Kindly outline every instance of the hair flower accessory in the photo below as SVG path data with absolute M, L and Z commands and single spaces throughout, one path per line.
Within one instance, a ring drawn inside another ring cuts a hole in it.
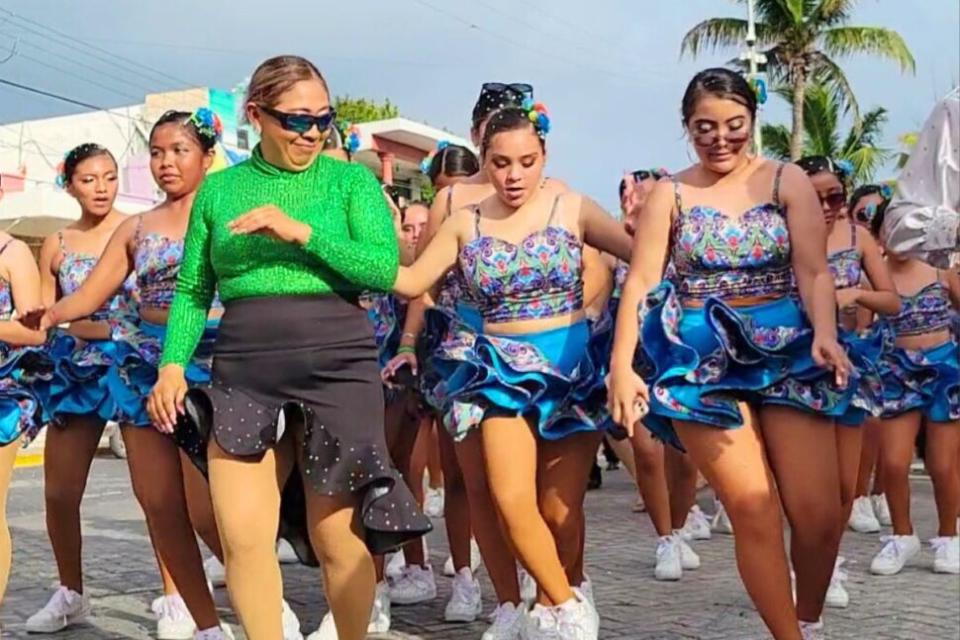
M 188 121 L 193 124 L 201 135 L 219 141 L 222 135 L 223 127 L 221 120 L 217 114 L 207 107 L 201 107 L 192 114 Z
M 540 138 L 545 138 L 551 129 L 551 122 L 548 111 L 545 105 L 539 102 L 534 103 L 532 99 L 526 98 L 522 105 L 522 109 L 527 112 L 527 116 L 534 125 Z
M 450 146 L 450 142 L 446 140 L 440 140 L 437 144 L 436 148 L 429 153 L 421 162 L 420 169 L 423 174 L 428 175 L 434 159 L 437 155 Z
M 352 155 L 358 151 L 361 144 L 361 133 L 359 127 L 349 122 L 344 122 L 342 125 L 341 135 L 343 150 Z
M 839 161 L 835 163 L 837 170 L 843 173 L 845 177 L 853 176 L 852 175 L 854 172 L 854 166 L 852 162 L 848 159 L 844 159 Z
M 61 189 L 65 189 L 67 185 L 66 178 L 65 161 L 69 155 L 69 151 L 64 155 L 64 159 L 58 164 L 56 168 L 57 174 L 55 179 L 55 183 L 57 187 Z

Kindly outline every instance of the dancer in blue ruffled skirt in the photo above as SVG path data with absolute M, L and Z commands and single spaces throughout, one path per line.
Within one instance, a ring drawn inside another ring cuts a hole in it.
M 957 339 L 952 330 L 952 324 L 960 304 L 960 278 L 956 273 L 936 269 L 916 259 L 894 254 L 887 249 L 887 262 L 902 300 L 902 311 L 889 321 L 893 345 L 884 352 L 879 364 L 883 382 L 883 422 L 880 469 L 892 519 L 893 535 L 883 538 L 884 546 L 871 563 L 871 572 L 881 575 L 895 575 L 920 551 L 921 541 L 912 525 L 910 507 L 910 470 L 918 431 L 926 429 L 924 463 L 932 481 L 939 520 L 937 535 L 931 541 L 935 556 L 933 566 L 934 572 L 960 574 L 960 540 L 957 522 L 960 509 L 960 485 L 957 481 L 960 452 L 960 359 Z M 873 223 L 878 232 L 883 223 L 882 213 Z
M 45 436 L 44 481 L 47 530 L 57 563 L 60 585 L 45 607 L 26 620 L 26 630 L 37 633 L 52 633 L 83 620 L 89 612 L 88 594 L 84 592 L 81 557 L 80 505 L 90 469 L 105 423 L 118 417 L 118 407 L 108 388 L 109 373 L 120 355 L 121 346 L 110 338 L 110 319 L 135 312 L 134 279 L 130 279 L 91 315 L 55 332 L 45 348 L 53 366 L 52 374 L 36 381 L 33 386 L 42 404 L 44 421 L 50 423 Z M 80 205 L 80 220 L 45 239 L 40 255 L 42 302 L 48 309 L 57 299 L 74 293 L 91 273 L 113 232 L 129 218 L 114 208 L 119 179 L 118 166 L 108 150 L 91 142 L 72 149 L 65 158 L 58 181 Z
M 34 438 L 42 425 L 39 402 L 31 387 L 31 380 L 49 370 L 49 362 L 42 349 L 46 334 L 31 326 L 31 312 L 41 308 L 40 280 L 36 264 L 27 244 L 0 231 L 0 602 L 2 602 L 9 577 L 12 557 L 11 539 L 6 517 L 6 499 L 18 451 L 22 445 Z
M 555 195 L 541 189 L 545 156 L 544 139 L 550 124 L 544 108 L 531 102 L 522 109 L 507 109 L 495 113 L 486 126 L 481 147 L 484 168 L 495 189 L 495 195 L 448 218 L 414 266 L 400 270 L 393 290 L 409 298 L 421 295 L 449 270 L 458 266 L 483 318 L 483 330 L 479 333 L 462 324 L 456 325 L 433 363 L 443 381 L 434 392 L 449 410 L 458 412 L 456 439 L 463 439 L 479 427 L 490 488 L 506 533 L 523 564 L 537 581 L 544 595 L 531 613 L 526 637 L 536 640 L 554 631 L 561 620 L 589 640 L 598 637 L 597 611 L 580 590 L 572 587 L 557 552 L 560 541 L 555 540 L 538 508 L 539 492 L 564 491 L 560 477 L 545 483 L 545 473 L 559 474 L 564 464 L 579 464 L 575 457 L 545 460 L 545 442 L 559 443 L 576 433 L 597 433 L 605 420 L 603 383 L 588 347 L 590 328 L 584 318 L 583 246 L 586 242 L 624 258 L 629 254 L 629 237 L 616 222 L 589 200 L 574 193 Z
M 801 640 L 800 620 L 805 627 L 817 628 L 839 543 L 840 497 L 833 418 L 845 414 L 853 398 L 850 364 L 836 338 L 834 288 L 826 260 L 826 231 L 814 189 L 799 167 L 770 162 L 749 154 L 757 104 L 755 92 L 739 74 L 725 69 L 711 69 L 695 75 L 682 101 L 683 122 L 700 162 L 655 187 L 637 223 L 637 243 L 620 304 L 610 376 L 610 401 L 613 419 L 628 429 L 648 410 L 644 424 L 667 443 L 686 448 L 727 509 L 736 534 L 736 551 L 741 577 L 762 618 L 778 640 Z M 793 601 L 783 544 L 781 503 L 792 526 L 792 557 L 797 576 L 797 605 Z M 661 282 L 667 262 L 674 266 L 674 276 Z
M 808 175 L 818 194 L 827 228 L 828 264 L 836 287 L 839 338 L 859 376 L 856 394 L 848 411 L 837 418 L 837 445 L 843 514 L 839 527 L 843 531 L 850 518 L 856 494 L 865 422 L 870 418 L 876 419 L 881 414 L 883 390 L 878 367 L 884 344 L 883 322 L 860 322 L 865 312 L 870 320 L 875 314 L 881 317 L 893 315 L 900 311 L 900 300 L 879 247 L 867 229 L 857 224 L 847 210 L 847 184 L 851 176 L 852 165 L 846 162 L 837 162 L 822 156 L 808 156 L 796 162 Z M 826 605 L 844 608 L 849 604 L 849 597 L 843 584 L 845 573 L 840 567 L 844 560 L 839 557 L 826 600 Z
M 164 582 L 164 595 L 153 603 L 159 638 L 188 638 L 198 630 L 219 629 L 219 619 L 204 575 L 202 558 L 194 534 L 194 526 L 210 548 L 222 556 L 206 483 L 197 469 L 179 452 L 175 439 L 154 429 L 145 410 L 145 400 L 157 379 L 157 368 L 166 331 L 165 326 L 182 258 L 184 234 L 195 195 L 213 158 L 219 122 L 209 109 L 194 113 L 168 111 L 155 123 L 150 135 L 151 171 L 168 199 L 154 210 L 125 220 L 117 229 L 95 267 L 75 290 L 61 290 L 62 296 L 47 312 L 43 326 L 72 322 L 96 312 L 127 280 L 135 282 L 140 302 L 138 312 L 110 318 L 112 360 L 102 378 L 114 418 L 121 426 L 134 492 L 144 512 Z M 194 361 L 187 367 L 186 376 L 194 385 L 209 381 L 212 335 L 199 348 Z

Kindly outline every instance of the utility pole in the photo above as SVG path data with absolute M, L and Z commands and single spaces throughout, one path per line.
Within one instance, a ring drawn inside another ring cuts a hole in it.
M 755 121 L 754 141 L 755 151 L 758 155 L 762 153 L 762 131 L 760 114 L 762 110 L 762 105 L 767 101 L 767 76 L 759 71 L 759 65 L 764 65 L 767 61 L 765 55 L 756 51 L 756 32 L 754 0 L 748 0 L 747 4 L 748 18 L 748 30 L 746 38 L 746 49 L 740 56 L 740 60 L 748 62 L 749 67 L 748 80 L 754 88 L 757 94 L 758 104 L 758 112 Z

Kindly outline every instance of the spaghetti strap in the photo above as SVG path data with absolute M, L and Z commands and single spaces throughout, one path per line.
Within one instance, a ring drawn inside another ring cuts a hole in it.
M 558 208 L 559 202 L 562 194 L 557 194 L 554 199 L 549 216 L 547 222 L 545 229 L 552 226 L 554 222 L 554 218 Z
M 137 222 L 134 235 L 134 241 L 136 245 L 139 245 L 141 238 L 141 234 L 143 219 L 143 215 L 141 214 L 137 216 Z
M 11 237 L 1 246 L 0 247 L 0 254 L 1 256 L 4 252 L 10 245 L 10 244 L 16 239 Z
M 779 206 L 781 205 L 780 196 L 780 187 L 782 175 L 786 163 L 780 162 L 776 170 L 772 196 L 773 204 Z
M 444 217 L 448 218 L 452 215 L 452 211 L 453 193 L 454 185 L 451 185 L 448 190 L 446 202 L 447 206 L 446 216 Z
M 673 184 L 674 190 L 675 200 L 678 214 L 682 213 L 682 201 L 680 191 L 680 184 L 675 176 L 671 176 L 670 179 Z
M 475 238 L 479 238 L 481 236 L 479 224 L 480 224 L 480 215 L 481 217 L 480 206 L 477 204 L 473 204 L 468 207 L 474 213 L 475 219 Z
M 850 219 L 851 247 L 852 248 L 857 248 L 857 227 L 852 217 Z
M 63 256 L 66 256 L 67 254 L 64 235 L 62 230 L 57 231 L 59 248 Z

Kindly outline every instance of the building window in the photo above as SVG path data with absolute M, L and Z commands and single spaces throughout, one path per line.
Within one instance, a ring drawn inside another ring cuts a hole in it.
M 249 150 L 249 135 L 246 129 L 241 128 L 237 130 L 237 145 L 239 149 L 244 150 Z

